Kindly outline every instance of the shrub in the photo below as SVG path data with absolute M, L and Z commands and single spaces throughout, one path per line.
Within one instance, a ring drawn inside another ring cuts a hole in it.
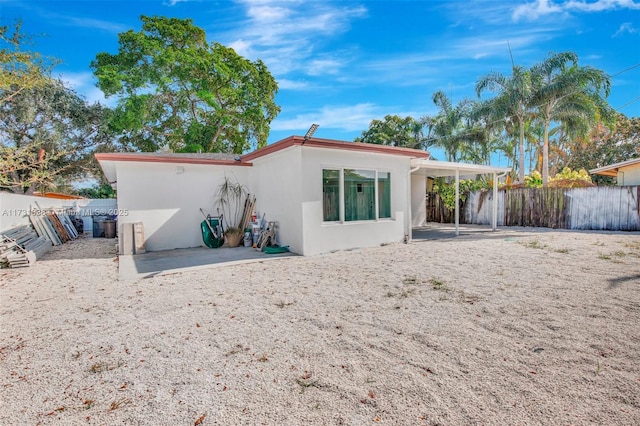
M 572 170 L 568 167 L 564 167 L 562 171 L 549 179 L 549 187 L 562 188 L 569 188 L 595 186 L 592 183 L 591 177 L 585 169 L 576 170 Z M 535 169 L 531 174 L 525 177 L 524 188 L 540 188 L 543 186 L 541 174 Z
M 451 210 L 455 209 L 455 182 L 449 183 L 445 182 L 443 178 L 439 178 L 434 186 L 434 192 L 439 194 L 445 207 Z M 472 191 L 491 189 L 492 182 L 483 180 L 475 180 L 469 179 L 467 180 L 460 180 L 459 185 L 459 198 L 461 202 L 465 201 L 468 193 Z

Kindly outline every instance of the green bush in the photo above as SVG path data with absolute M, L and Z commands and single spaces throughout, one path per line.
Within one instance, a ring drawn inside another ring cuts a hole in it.
M 583 168 L 579 170 L 572 170 L 568 167 L 564 167 L 563 170 L 552 178 L 551 181 L 556 180 L 566 179 L 571 180 L 583 180 L 588 182 L 592 182 L 590 174 Z
M 584 182 L 592 183 L 591 177 L 587 171 L 584 168 L 579 170 L 572 170 L 568 167 L 564 167 L 562 171 L 549 179 L 549 186 L 558 187 L 569 187 L 584 186 L 579 183 Z M 542 176 L 536 169 L 531 174 L 525 177 L 525 188 L 543 188 Z
M 452 210 L 455 209 L 455 182 L 448 183 L 442 178 L 438 178 L 433 188 L 434 192 L 440 195 L 444 205 L 448 209 Z M 467 195 L 472 191 L 491 189 L 492 181 L 476 180 L 469 179 L 467 180 L 460 180 L 459 185 L 459 198 L 462 202 L 466 201 Z
M 530 175 L 526 176 L 525 175 L 525 180 L 524 184 L 526 188 L 540 188 L 543 186 L 543 182 L 541 174 L 536 170 L 534 170 Z

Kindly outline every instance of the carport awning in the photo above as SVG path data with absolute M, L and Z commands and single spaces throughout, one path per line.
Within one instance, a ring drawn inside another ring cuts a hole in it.
M 508 173 L 512 168 L 462 163 L 447 162 L 416 158 L 411 160 L 411 169 L 420 168 L 412 173 L 435 177 L 441 177 L 456 176 L 456 169 L 460 176 L 474 176 L 480 174 L 490 174 L 495 173 L 497 174 Z
M 461 177 L 474 177 L 481 174 L 493 174 L 492 228 L 494 231 L 497 227 L 497 193 L 498 189 L 497 180 L 498 176 L 510 172 L 511 168 L 505 167 L 497 167 L 482 165 L 437 161 L 420 158 L 411 159 L 411 174 L 416 175 L 422 175 L 432 177 L 446 177 L 455 176 L 455 233 L 459 236 L 459 182 Z

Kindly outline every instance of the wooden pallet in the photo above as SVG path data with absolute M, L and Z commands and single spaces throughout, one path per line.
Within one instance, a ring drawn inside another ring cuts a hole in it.
M 5 231 L 0 236 L 0 267 L 8 267 L 13 268 L 26 267 L 32 265 L 35 261 L 43 256 L 49 249 L 52 246 L 50 241 L 43 237 L 39 237 L 31 227 L 25 226 L 21 226 Z
M 71 239 L 61 222 L 56 213 L 51 211 L 52 212 L 47 212 L 45 216 L 49 221 L 55 230 L 62 243 L 69 241 Z

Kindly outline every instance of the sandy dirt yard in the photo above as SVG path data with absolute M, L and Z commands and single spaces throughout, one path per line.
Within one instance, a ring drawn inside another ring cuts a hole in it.
M 56 248 L 30 268 L 0 271 L 0 425 L 238 425 L 358 425 L 547 424 L 551 425 L 640 424 L 640 233 L 567 232 L 511 229 L 481 235 L 385 246 L 304 258 L 296 257 L 161 276 L 129 282 L 119 281 L 114 240 L 78 240 Z

